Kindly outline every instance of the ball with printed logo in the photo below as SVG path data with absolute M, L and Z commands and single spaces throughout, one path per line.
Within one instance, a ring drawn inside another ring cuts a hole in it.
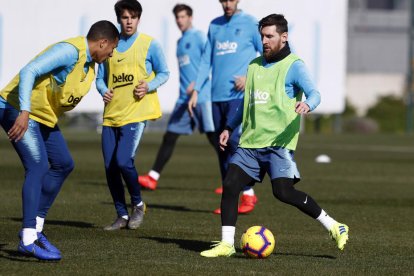
M 265 227 L 261 226 L 252 226 L 245 231 L 242 236 L 240 241 L 242 250 L 245 256 L 252 258 L 265 258 L 272 254 L 275 247 L 275 238 L 271 231 Z

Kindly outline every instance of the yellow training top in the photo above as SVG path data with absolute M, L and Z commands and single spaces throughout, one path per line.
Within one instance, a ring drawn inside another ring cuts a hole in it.
M 87 43 L 85 37 L 80 36 L 63 41 L 72 44 L 78 51 L 79 57 L 72 71 L 67 75 L 65 83 L 58 85 L 53 77 L 51 73 L 43 75 L 35 81 L 31 97 L 31 107 L 30 118 L 49 127 L 53 128 L 56 124 L 59 116 L 65 112 L 72 110 L 88 92 L 95 77 L 95 62 L 90 62 L 87 74 L 84 69 L 87 58 Z M 0 96 L 4 98 L 7 102 L 20 111 L 19 102 L 19 95 L 18 91 L 19 83 L 19 73 L 12 80 L 4 89 L 0 91 Z M 50 47 L 41 52 L 38 56 L 48 50 Z
M 127 51 L 120 53 L 115 49 L 112 57 L 108 59 L 106 63 L 108 75 L 108 88 L 113 90 L 114 95 L 111 101 L 105 105 L 103 120 L 103 126 L 119 127 L 131 123 L 160 118 L 162 114 L 157 93 L 153 91 L 148 92 L 141 100 L 134 96 L 133 90 L 138 85 L 140 80 L 147 82 L 151 81 L 155 77 L 155 73 L 148 74 L 145 64 L 145 60 L 152 40 L 150 36 L 140 33 L 131 47 Z

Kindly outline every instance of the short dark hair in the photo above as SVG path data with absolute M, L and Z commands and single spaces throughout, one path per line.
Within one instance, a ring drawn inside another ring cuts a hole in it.
M 285 33 L 283 32 L 288 32 L 288 23 L 283 14 L 271 14 L 261 19 L 259 22 L 258 29 L 259 27 L 259 32 L 261 31 L 263 27 L 265 27 L 275 25 L 276 27 L 276 31 L 280 34 Z
M 91 26 L 87 35 L 87 39 L 92 41 L 96 41 L 102 39 L 107 39 L 110 41 L 114 41 L 119 38 L 119 32 L 115 25 L 111 22 L 106 20 L 102 20 L 95 23 Z
M 188 16 L 192 16 L 193 12 L 192 8 L 189 6 L 185 4 L 176 4 L 173 9 L 173 12 L 176 17 L 178 13 L 182 11 L 186 11 L 186 12 Z
M 142 7 L 140 3 L 136 0 L 118 0 L 114 7 L 118 22 L 119 22 L 121 16 L 124 10 L 126 10 L 130 11 L 138 16 L 138 18 L 140 18 L 142 13 Z

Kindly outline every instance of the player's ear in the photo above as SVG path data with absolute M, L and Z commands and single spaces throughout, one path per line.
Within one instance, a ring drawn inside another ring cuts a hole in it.
M 108 43 L 108 39 L 101 39 L 99 44 L 100 48 L 104 48 Z
M 283 43 L 285 43 L 288 39 L 288 34 L 289 33 L 285 32 L 281 34 L 281 38 Z

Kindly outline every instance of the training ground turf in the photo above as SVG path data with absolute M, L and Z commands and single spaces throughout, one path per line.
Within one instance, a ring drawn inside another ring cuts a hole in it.
M 220 197 L 212 192 L 220 183 L 216 158 L 205 137 L 198 135 L 180 138 L 172 159 L 164 171 L 158 188 L 155 192 L 143 191 L 143 197 L 149 208 L 141 229 L 105 232 L 101 229 L 116 217 L 105 180 L 99 135 L 92 133 L 69 133 L 64 131 L 75 162 L 75 169 L 65 183 L 46 221 L 45 231 L 51 241 L 62 251 L 63 259 L 57 263 L 46 263 L 17 255 L 18 232 L 21 224 L 21 187 L 24 172 L 17 155 L 9 144 L 4 133 L 0 135 L 0 275 L 20 274 L 25 275 L 67 274 L 92 275 L 125 274 L 146 275 L 255 274 L 272 275 L 413 275 L 414 261 L 414 137 L 391 135 L 359 136 L 301 136 L 296 158 L 303 180 L 296 187 L 308 193 L 331 215 L 339 221 L 347 223 L 350 228 L 350 239 L 343 252 L 339 252 L 321 225 L 293 208 L 274 200 L 268 178 L 255 188 L 260 201 L 253 213 L 239 217 L 236 232 L 237 247 L 242 232 L 250 226 L 261 225 L 268 227 L 276 236 L 276 247 L 274 252 L 267 260 L 246 259 L 239 250 L 235 257 L 208 259 L 199 256 L 199 252 L 209 247 L 210 241 L 220 239 L 220 217 L 211 213 L 219 205 Z M 140 174 L 146 172 L 152 164 L 162 137 L 162 133 L 146 133 L 138 151 L 136 162 Z M 318 164 L 313 161 L 318 154 L 327 154 L 333 159 L 331 164 Z

